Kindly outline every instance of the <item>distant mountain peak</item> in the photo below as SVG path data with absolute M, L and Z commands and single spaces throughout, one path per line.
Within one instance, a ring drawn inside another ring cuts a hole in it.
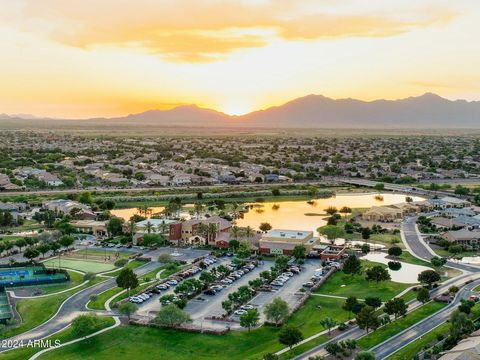
M 110 123 L 135 124 L 141 124 L 145 126 L 164 126 L 168 127 L 177 126 L 226 127 L 231 126 L 277 128 L 458 128 L 480 128 L 480 101 L 470 101 L 460 100 L 452 101 L 430 92 L 421 95 L 395 100 L 384 100 L 365 101 L 350 98 L 336 99 L 330 98 L 323 95 L 311 94 L 297 98 L 280 105 L 238 116 L 231 116 L 219 111 L 201 107 L 194 104 L 187 104 L 164 110 L 154 109 L 126 116 L 106 119 L 101 118 L 80 120 L 93 122 L 106 121 Z M 5 114 L 0 117 L 6 120 L 14 118 Z

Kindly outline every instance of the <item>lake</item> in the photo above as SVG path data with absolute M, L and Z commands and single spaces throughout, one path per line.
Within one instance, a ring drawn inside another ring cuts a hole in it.
M 243 214 L 243 218 L 237 220 L 237 225 L 243 227 L 250 226 L 256 230 L 262 222 L 268 222 L 275 228 L 281 229 L 304 230 L 316 231 L 317 228 L 326 224 L 324 210 L 330 206 L 333 206 L 339 209 L 344 206 L 352 208 L 371 208 L 372 206 L 389 205 L 405 202 L 405 195 L 401 194 L 385 193 L 353 193 L 349 194 L 341 194 L 328 198 L 316 199 L 310 204 L 305 200 L 254 203 L 250 204 L 254 207 L 247 212 Z M 115 209 L 110 212 L 114 215 L 128 220 L 133 215 L 138 213 L 137 208 L 127 208 L 125 209 Z M 161 212 L 165 207 L 151 207 L 154 213 Z M 419 201 L 424 199 L 418 197 L 412 197 L 414 201 Z M 374 197 L 380 194 L 384 200 L 379 200 Z M 186 204 L 186 208 L 191 207 L 191 204 Z M 185 215 L 188 216 L 188 212 L 185 208 Z
M 313 204 L 309 204 L 306 200 L 300 201 L 267 202 L 251 204 L 256 206 L 248 212 L 244 214 L 243 218 L 237 220 L 237 225 L 242 227 L 249 226 L 257 230 L 261 223 L 266 222 L 270 223 L 273 228 L 281 229 L 304 230 L 316 231 L 317 228 L 328 223 L 323 219 L 328 216 L 323 212 L 326 208 L 333 206 L 339 209 L 344 206 L 352 208 L 370 208 L 374 206 L 397 204 L 405 201 L 406 196 L 402 194 L 382 193 L 383 201 L 375 199 L 376 194 L 368 193 L 370 194 L 343 194 L 328 198 L 314 200 Z M 416 197 L 412 197 L 414 201 L 420 201 L 424 198 Z

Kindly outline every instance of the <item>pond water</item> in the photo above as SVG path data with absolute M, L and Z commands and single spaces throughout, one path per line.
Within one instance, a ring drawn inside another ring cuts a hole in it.
M 112 215 L 122 218 L 127 221 L 129 220 L 131 216 L 135 215 L 140 213 L 138 209 L 139 208 L 126 208 L 122 209 L 114 209 L 110 211 Z M 150 207 L 148 208 L 152 210 L 152 214 L 158 213 L 164 210 L 164 207 Z M 149 217 L 151 216 L 146 216 Z
M 400 270 L 394 271 L 388 269 L 392 281 L 400 283 L 413 284 L 418 282 L 417 280 L 418 274 L 425 270 L 431 270 L 431 268 L 425 266 L 417 265 L 401 262 L 402 266 Z M 386 258 L 386 253 L 376 252 L 370 252 L 361 259 L 384 264 L 388 265 L 388 262 L 393 260 Z
M 370 194 L 347 194 L 337 195 L 331 198 L 317 199 L 311 204 L 304 200 L 300 201 L 268 202 L 252 204 L 255 208 L 244 214 L 243 218 L 237 220 L 237 225 L 242 227 L 249 226 L 257 230 L 261 223 L 266 222 L 270 223 L 273 228 L 281 229 L 304 230 L 316 231 L 317 228 L 327 224 L 324 218 L 328 216 L 323 211 L 331 205 L 339 209 L 344 206 L 352 208 L 370 208 L 373 206 L 390 205 L 405 202 L 405 195 L 389 193 L 382 193 L 383 200 L 376 200 L 377 194 L 368 193 Z M 413 197 L 413 201 L 419 201 L 424 199 L 418 197 Z
M 243 227 L 249 226 L 257 230 L 262 222 L 269 222 L 273 228 L 299 230 L 307 230 L 316 231 L 317 228 L 326 224 L 326 220 L 323 219 L 328 216 L 323 211 L 331 205 L 339 209 L 344 206 L 352 208 L 370 208 L 374 206 L 397 204 L 405 201 L 406 196 L 402 194 L 386 193 L 353 193 L 337 195 L 329 198 L 316 199 L 309 203 L 305 200 L 252 203 L 253 208 L 243 214 L 243 218 L 237 219 L 237 225 Z M 112 215 L 120 217 L 129 220 L 132 215 L 139 213 L 137 208 L 111 209 Z M 192 204 L 186 204 L 181 215 L 187 218 L 189 217 L 188 208 L 192 208 Z M 165 207 L 151 207 L 153 213 L 157 213 L 162 211 Z M 412 197 L 414 201 L 419 201 L 424 199 L 418 197 Z M 381 200 L 377 197 L 381 194 Z

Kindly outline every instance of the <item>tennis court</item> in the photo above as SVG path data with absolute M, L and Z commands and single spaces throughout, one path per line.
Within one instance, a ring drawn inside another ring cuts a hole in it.
M 116 268 L 113 262 L 99 262 L 88 260 L 65 258 L 62 255 L 60 261 L 56 258 L 48 260 L 42 263 L 48 267 L 54 268 L 58 268 L 60 265 L 60 268 L 69 269 L 85 272 L 98 273 L 107 271 L 112 270 Z
M 68 275 L 63 272 L 54 271 L 46 269 L 43 265 L 26 265 L 28 266 L 15 267 L 7 266 L 0 267 L 0 287 L 12 287 L 21 286 L 38 285 L 63 282 L 69 280 Z

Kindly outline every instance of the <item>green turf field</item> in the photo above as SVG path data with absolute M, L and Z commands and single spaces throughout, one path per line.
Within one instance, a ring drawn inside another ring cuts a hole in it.
M 71 269 L 79 271 L 86 272 L 98 273 L 107 271 L 112 270 L 116 268 L 113 263 L 104 263 L 92 261 L 76 259 L 75 260 L 71 259 L 64 259 L 62 258 L 60 262 L 60 267 L 62 268 Z M 44 262 L 45 266 L 49 267 L 58 268 L 59 264 L 58 259 L 51 259 Z

